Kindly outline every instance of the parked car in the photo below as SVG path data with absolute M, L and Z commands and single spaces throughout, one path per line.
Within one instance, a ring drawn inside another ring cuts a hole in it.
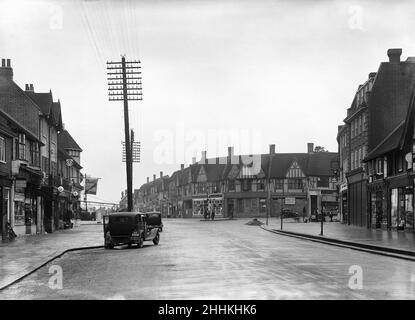
M 116 212 L 103 216 L 104 242 L 104 247 L 111 249 L 115 247 L 113 246 L 126 244 L 130 246 L 135 243 L 139 248 L 143 247 L 145 241 L 151 241 L 156 245 L 158 245 L 160 240 L 160 227 L 162 230 L 161 214 L 156 212 L 149 213 L 133 212 Z
M 284 219 L 288 218 L 292 218 L 296 221 L 299 221 L 300 219 L 300 215 L 299 213 L 294 211 L 290 209 L 283 209 L 282 214 Z

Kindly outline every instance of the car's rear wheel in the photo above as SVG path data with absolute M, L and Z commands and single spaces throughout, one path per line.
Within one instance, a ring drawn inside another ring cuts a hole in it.
M 154 245 L 158 245 L 159 244 L 160 236 L 159 232 L 158 231 L 154 239 L 153 240 Z

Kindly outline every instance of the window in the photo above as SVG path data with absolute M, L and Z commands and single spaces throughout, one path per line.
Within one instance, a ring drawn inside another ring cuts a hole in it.
M 30 164 L 34 165 L 35 166 L 40 166 L 39 150 L 38 143 L 36 142 L 30 141 L 29 147 L 30 151 Z
M 21 160 L 26 160 L 26 141 L 25 134 L 21 133 L 19 133 L 18 137 L 16 140 L 16 159 Z
M 235 180 L 229 180 L 228 183 L 228 187 L 230 191 L 234 191 L 235 189 Z
M 257 189 L 258 191 L 262 191 L 265 190 L 265 184 L 263 180 L 258 180 L 257 185 Z
M 294 190 L 293 189 L 297 190 L 299 189 L 303 189 L 303 186 L 302 179 L 288 179 L 288 189 Z
M 245 191 L 251 191 L 251 180 L 245 179 L 242 182 L 242 190 Z
M 275 182 L 275 189 L 278 190 L 282 190 L 283 188 L 284 183 L 284 179 L 276 179 Z
M 354 121 L 352 121 L 351 126 L 351 135 L 353 139 L 354 136 Z
M 6 158 L 5 153 L 6 152 L 5 139 L 2 137 L 0 137 L 0 161 L 2 162 L 6 162 Z

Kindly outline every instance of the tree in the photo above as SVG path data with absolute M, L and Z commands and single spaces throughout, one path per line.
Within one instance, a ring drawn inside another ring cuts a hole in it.
M 314 148 L 314 152 L 328 152 L 328 151 L 327 149 L 326 151 L 324 146 L 317 146 Z

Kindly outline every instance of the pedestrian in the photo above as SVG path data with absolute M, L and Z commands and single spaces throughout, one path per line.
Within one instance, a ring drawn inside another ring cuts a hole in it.
M 212 208 L 211 219 L 214 220 L 215 214 L 215 212 L 216 208 L 214 207 Z

